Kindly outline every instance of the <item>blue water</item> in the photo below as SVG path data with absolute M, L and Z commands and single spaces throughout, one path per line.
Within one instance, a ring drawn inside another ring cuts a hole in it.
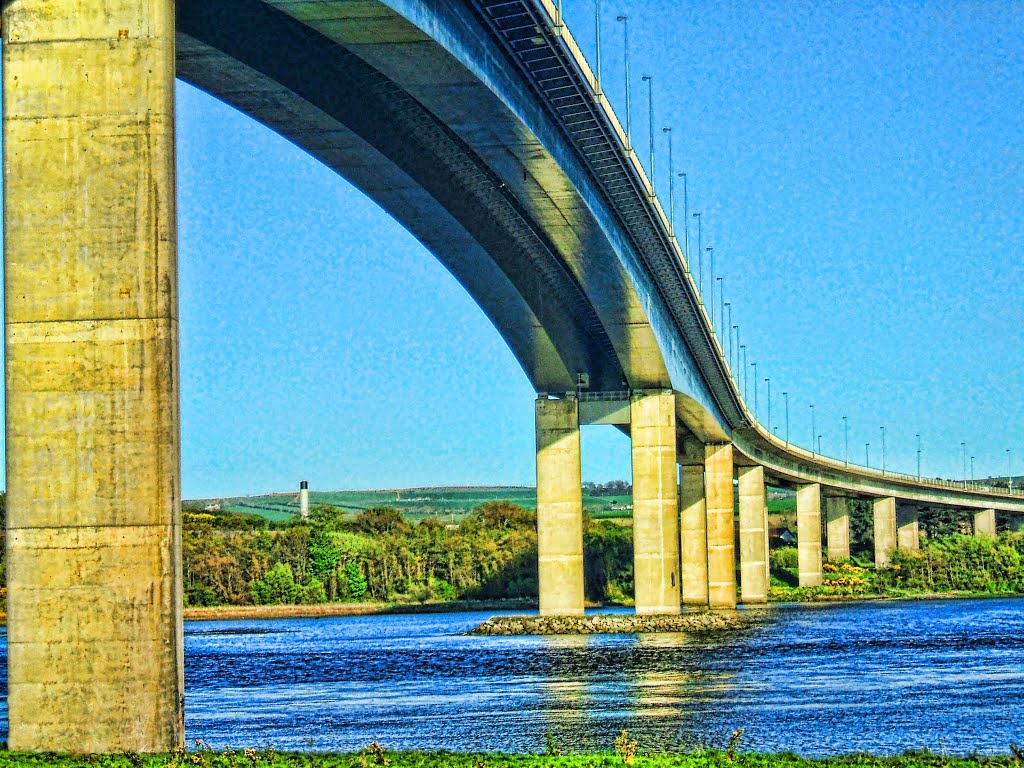
M 922 747 L 954 754 L 1007 752 L 1010 741 L 1024 742 L 1024 599 L 992 599 L 816 606 L 783 606 L 747 612 L 756 619 L 749 629 L 702 639 L 671 634 L 558 638 L 473 637 L 462 634 L 491 614 L 457 614 L 199 622 L 186 623 L 187 737 L 219 746 L 270 746 L 291 750 L 357 750 L 373 740 L 394 748 L 537 752 L 550 732 L 569 751 L 608 749 L 621 729 L 627 728 L 643 749 L 686 749 L 724 746 L 733 730 L 745 728 L 741 748 L 823 755 L 863 750 L 887 753 Z

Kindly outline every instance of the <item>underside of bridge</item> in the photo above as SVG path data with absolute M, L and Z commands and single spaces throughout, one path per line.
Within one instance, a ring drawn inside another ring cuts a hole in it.
M 873 499 L 878 565 L 899 544 L 916 545 L 916 504 L 945 504 L 973 510 L 977 533 L 991 536 L 997 512 L 1024 512 L 1022 498 L 845 466 L 780 442 L 756 423 L 734 385 L 711 324 L 648 180 L 568 32 L 547 0 L 356 3 L 327 0 L 78 0 L 73 13 L 42 0 L 10 0 L 3 5 L 3 51 L 8 543 L 9 746 L 13 749 L 79 752 L 157 752 L 183 741 L 177 293 L 173 94 L 175 73 L 261 121 L 353 182 L 424 243 L 472 295 L 504 337 L 536 389 L 540 611 L 567 614 L 583 612 L 580 424 L 605 423 L 630 432 L 633 449 L 635 585 L 637 613 L 674 613 L 686 606 L 735 607 L 738 582 L 745 603 L 767 599 L 766 482 L 797 488 L 801 584 L 820 582 L 823 546 L 833 558 L 849 555 L 848 498 Z

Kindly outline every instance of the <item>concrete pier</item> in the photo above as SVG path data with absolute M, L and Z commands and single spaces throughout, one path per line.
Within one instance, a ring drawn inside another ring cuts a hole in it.
M 974 534 L 977 536 L 986 536 L 992 538 L 996 537 L 996 516 L 995 509 L 979 510 L 974 512 Z
M 819 483 L 800 485 L 797 490 L 798 562 L 799 567 L 798 578 L 800 587 L 813 587 L 822 584 L 822 561 L 821 488 Z
M 582 615 L 584 611 L 581 460 L 578 400 L 574 395 L 552 400 L 544 396 L 536 399 L 537 487 L 538 566 L 539 607 L 541 615 Z
M 767 602 L 769 582 L 767 556 L 767 503 L 763 466 L 744 466 L 737 468 L 739 501 L 740 579 L 741 601 L 747 604 Z
M 918 507 L 908 505 L 897 507 L 897 547 L 916 553 L 920 548 L 919 514 Z
M 631 397 L 630 414 L 632 448 L 635 611 L 639 615 L 680 613 L 680 542 L 678 508 L 675 396 L 670 392 L 638 393 Z
M 891 552 L 897 547 L 897 541 L 896 532 L 897 528 L 896 509 L 896 499 L 892 497 L 884 497 L 873 500 L 873 518 L 874 540 L 875 564 L 876 568 L 887 567 L 890 561 Z
M 704 446 L 698 440 L 685 440 L 681 451 L 680 486 L 681 582 L 682 592 L 682 604 L 689 606 L 708 606 L 708 561 L 704 466 Z
M 829 560 L 844 560 L 850 558 L 850 517 L 849 513 L 850 501 L 847 497 L 829 496 L 825 498 L 827 555 Z
M 6 314 L 6 446 L 8 505 L 8 589 L 9 747 L 13 750 L 72 752 L 163 752 L 183 743 L 178 356 L 174 134 L 174 3 L 169 0 L 108 0 L 62 6 L 39 1 L 3 4 L 3 116 Z
M 731 444 L 714 444 L 705 446 L 705 485 L 707 516 L 708 578 L 709 605 L 713 608 L 735 608 L 737 603 L 736 583 L 735 520 L 733 478 L 733 448 Z

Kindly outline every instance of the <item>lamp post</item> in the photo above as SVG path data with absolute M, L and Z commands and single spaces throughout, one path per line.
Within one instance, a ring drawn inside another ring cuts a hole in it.
M 870 443 L 866 441 L 865 446 L 865 466 L 870 469 L 870 462 L 869 453 Z
M 737 372 L 736 382 L 738 387 L 739 381 L 738 373 L 739 369 L 739 359 L 740 353 L 739 351 L 742 347 L 740 340 L 740 330 L 738 324 L 733 326 L 735 330 L 736 338 L 735 337 L 736 347 L 735 358 L 733 370 Z
M 745 399 L 748 395 L 747 370 L 747 364 L 746 345 L 741 345 L 743 378 L 743 395 Z
M 789 419 L 788 396 L 788 392 L 784 391 L 783 394 L 785 405 L 785 430 L 786 440 L 785 440 L 787 447 L 789 444 Z
M 767 422 L 770 427 L 772 422 L 771 417 L 771 382 L 770 377 L 766 377 L 765 380 L 767 387 Z
M 961 441 L 962 455 L 962 472 L 963 484 L 966 489 L 967 485 L 967 454 L 965 441 Z
M 653 78 L 649 75 L 643 75 L 642 80 L 647 83 L 648 87 L 649 115 L 649 142 L 650 164 L 650 172 L 651 194 L 655 196 L 655 143 L 654 139 L 655 131 L 654 127 L 655 123 L 654 118 L 653 95 Z
M 921 455 L 922 451 L 921 446 L 921 437 L 920 433 L 916 433 L 917 445 L 917 478 L 920 482 L 921 478 Z
M 669 191 L 670 223 L 670 233 L 671 237 L 675 238 L 674 190 L 673 150 L 673 139 L 671 127 L 666 127 L 662 129 L 668 138 L 668 153 L 669 175 L 670 188 Z
M 687 263 L 689 263 L 690 255 L 688 239 L 688 206 L 687 183 L 687 174 L 684 172 L 678 174 L 683 180 L 684 212 L 684 250 L 686 255 Z
M 724 276 L 720 276 L 715 279 L 718 281 L 719 293 L 720 309 L 719 316 L 719 322 L 725 322 L 724 295 Z
M 699 300 L 703 303 L 703 257 L 701 237 L 701 212 L 696 212 L 691 215 L 697 220 L 698 238 L 698 286 Z
M 714 255 L 713 246 L 709 245 L 706 249 L 709 255 L 709 273 L 710 279 L 709 283 L 710 293 L 711 317 L 712 327 L 714 324 L 714 308 L 715 304 L 714 297 L 715 269 L 714 271 Z
M 815 416 L 814 405 L 810 404 L 809 406 L 811 414 L 812 427 L 812 431 L 811 450 L 813 456 L 815 453 L 815 439 L 816 433 Z
M 758 420 L 758 386 L 757 365 L 756 361 L 751 363 L 751 367 L 753 368 L 753 375 L 755 387 L 754 388 L 754 412 L 755 420 Z
M 972 455 L 970 458 L 970 482 L 972 487 L 974 487 L 975 481 L 975 473 L 974 469 L 975 465 L 975 457 Z
M 731 302 L 725 302 L 724 306 L 728 309 L 728 320 L 727 331 L 729 338 L 729 351 L 727 355 L 727 359 L 731 360 L 733 346 L 732 341 L 732 311 Z
M 817 438 L 817 452 L 819 456 L 823 456 L 821 444 L 823 435 L 818 433 Z
M 1012 492 L 1013 488 L 1012 481 L 1012 456 L 1011 449 L 1006 449 L 1008 466 L 1008 492 Z
M 881 446 L 882 454 L 881 471 L 884 476 L 886 469 L 886 450 L 885 429 L 884 425 L 880 427 L 881 435 Z
M 602 95 L 601 74 L 601 32 L 600 9 L 600 0 L 595 0 L 595 29 L 596 51 L 595 63 L 596 91 L 598 95 Z
M 849 464 L 849 440 L 848 421 L 848 417 L 844 415 L 842 419 L 844 426 L 844 463 L 847 467 Z
M 632 150 L 631 137 L 631 108 L 630 85 L 630 56 L 628 26 L 628 15 L 625 14 L 617 16 L 616 21 L 623 23 L 624 33 L 624 53 L 625 87 L 626 135 L 626 149 L 628 153 Z

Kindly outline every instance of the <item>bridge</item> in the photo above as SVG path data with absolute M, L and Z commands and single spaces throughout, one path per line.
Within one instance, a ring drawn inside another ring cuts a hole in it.
M 81 752 L 156 751 L 182 744 L 184 730 L 173 86 L 177 75 L 274 129 L 348 179 L 397 219 L 443 262 L 493 321 L 536 390 L 540 612 L 567 615 L 583 611 L 580 424 L 613 424 L 632 436 L 636 612 L 673 614 L 686 605 L 726 608 L 765 601 L 768 589 L 766 484 L 796 488 L 801 585 L 820 583 L 823 549 L 833 558 L 849 555 L 849 500 L 872 500 L 876 564 L 883 566 L 896 546 L 917 547 L 917 511 L 931 506 L 962 509 L 980 535 L 994 535 L 997 515 L 1024 515 L 1024 495 L 852 466 L 788 444 L 756 421 L 744 399 L 683 252 L 645 170 L 554 3 L 549 0 L 80 0 L 70 14 L 38 0 L 7 0 L 3 7 L 3 58 L 7 394 L 9 748 Z

